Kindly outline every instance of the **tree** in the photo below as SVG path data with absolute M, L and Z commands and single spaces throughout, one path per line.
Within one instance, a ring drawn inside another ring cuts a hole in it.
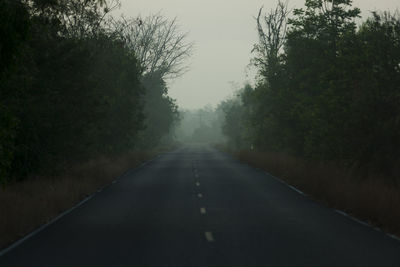
M 126 47 L 133 52 L 138 59 L 142 70 L 142 82 L 146 90 L 144 99 L 145 99 L 144 113 L 145 117 L 145 129 L 140 133 L 141 145 L 145 147 L 153 146 L 161 141 L 163 136 L 169 135 L 173 125 L 178 119 L 178 114 L 177 107 L 174 100 L 167 95 L 168 91 L 166 80 L 178 77 L 184 73 L 187 69 L 185 62 L 191 54 L 193 49 L 193 43 L 187 42 L 187 33 L 182 33 L 178 27 L 176 18 L 170 21 L 158 13 L 145 18 L 129 19 L 123 18 L 117 21 L 113 21 L 114 27 L 119 34 L 120 38 L 124 40 Z
M 291 12 L 288 8 L 288 4 L 283 2 L 279 1 L 276 8 L 271 10 L 268 14 L 263 14 L 260 8 L 257 19 L 257 30 L 259 41 L 254 47 L 253 51 L 256 55 L 253 62 L 258 69 L 260 77 L 257 85 L 254 90 L 245 90 L 242 96 L 244 104 L 247 108 L 247 124 L 253 138 L 252 143 L 256 145 L 258 148 L 279 149 L 282 143 L 277 136 L 284 137 L 285 133 L 275 134 L 278 128 L 282 130 L 282 123 L 286 120 L 288 109 L 282 109 L 289 101 L 287 95 L 283 97 L 287 83 L 287 78 L 285 68 L 285 57 L 284 50 L 287 39 L 288 22 Z
M 291 117 L 293 125 L 287 124 L 288 128 L 287 132 L 294 134 L 291 139 L 297 153 L 321 159 L 337 158 L 343 152 L 343 139 L 339 130 L 346 116 L 346 110 L 349 103 L 347 85 L 340 67 L 344 58 L 339 56 L 339 44 L 343 38 L 353 38 L 356 31 L 354 20 L 359 14 L 359 8 L 351 8 L 351 1 L 345 0 L 336 1 L 328 0 L 307 0 L 305 4 L 306 9 L 294 9 L 294 17 L 289 20 L 290 27 L 285 48 L 285 70 L 288 83 L 286 95 L 292 100 Z
M 23 44 L 27 40 L 30 26 L 29 15 L 28 10 L 21 1 L 9 0 L 0 1 L 0 92 L 0 184 L 6 182 L 12 167 L 12 162 L 16 152 L 15 141 L 17 129 L 19 121 L 12 109 L 8 104 L 8 99 L 14 94 L 13 90 L 9 87 L 9 81 L 8 77 L 14 75 L 18 70 L 19 59 L 24 53 L 25 48 Z
M 145 148 L 154 147 L 159 144 L 159 143 L 163 137 L 169 134 L 174 124 L 179 118 L 178 108 L 173 99 L 168 96 L 168 88 L 166 82 L 161 78 L 161 73 L 156 72 L 154 73 L 148 73 L 142 77 L 142 83 L 145 89 L 144 102 L 144 114 L 145 118 L 144 123 L 145 128 L 140 133 L 140 145 Z
M 252 51 L 256 53 L 256 57 L 253 59 L 253 63 L 260 68 L 265 75 L 270 76 L 274 74 L 274 70 L 279 60 L 279 55 L 285 43 L 286 39 L 288 17 L 290 12 L 286 3 L 279 1 L 276 8 L 269 13 L 262 16 L 262 8 L 260 8 L 257 18 L 257 29 L 259 41 L 254 47 Z
M 394 166 L 398 166 L 400 155 L 400 127 L 399 123 L 400 111 L 400 64 L 400 13 L 381 13 L 374 12 L 370 18 L 362 24 L 354 39 L 345 41 L 346 48 L 343 56 L 349 60 L 342 67 L 349 72 L 348 78 L 351 82 L 352 93 L 351 95 L 352 103 L 348 117 L 347 138 L 350 142 L 350 156 L 358 167 L 363 168 L 367 165 L 369 170 L 378 171 L 385 174 L 389 177 L 394 177 L 396 172 Z
M 192 53 L 193 49 L 193 43 L 187 42 L 188 33 L 182 33 L 179 28 L 177 23 L 177 19 L 169 20 L 164 17 L 160 14 L 155 14 L 145 18 L 129 19 L 124 18 L 114 22 L 115 28 L 125 40 L 127 45 L 136 55 L 143 70 L 143 75 L 152 75 L 156 72 L 162 79 L 169 78 L 175 78 L 183 74 L 187 69 L 185 62 Z
M 248 83 L 244 87 L 237 91 L 234 97 L 221 102 L 216 111 L 222 112 L 224 115 L 222 128 L 222 132 L 228 139 L 228 143 L 232 146 L 238 149 L 249 148 L 256 144 L 257 140 L 255 133 L 258 130 L 256 126 L 252 124 L 254 117 L 253 117 L 257 109 L 253 100 L 254 94 L 253 88 Z M 262 124 L 263 122 L 258 121 L 258 125 Z
M 134 148 L 137 143 L 137 134 L 143 127 L 144 88 L 141 84 L 141 70 L 134 53 L 125 44 L 123 39 L 109 26 L 104 18 L 115 5 L 116 1 L 101 2 L 84 0 L 65 1 L 37 0 L 26 2 L 5 1 L 0 4 L 9 4 L 4 10 L 11 14 L 9 20 L 1 21 L 0 30 L 7 32 L 7 38 L 1 39 L 2 69 L 0 75 L 0 122 L 0 173 L 2 181 L 25 178 L 30 173 L 59 170 L 63 165 L 89 159 L 99 155 L 112 156 Z M 3 53 L 12 55 L 3 62 Z M 17 19 L 14 14 L 24 14 Z
M 298 35 L 304 38 L 323 41 L 329 47 L 327 48 L 333 57 L 336 57 L 337 53 L 337 42 L 340 37 L 349 32 L 354 32 L 356 28 L 356 25 L 354 21 L 355 18 L 359 17 L 360 9 L 352 7 L 352 0 L 306 0 L 306 9 L 294 9 L 295 18 L 289 20 L 289 24 L 291 25 L 291 35 Z

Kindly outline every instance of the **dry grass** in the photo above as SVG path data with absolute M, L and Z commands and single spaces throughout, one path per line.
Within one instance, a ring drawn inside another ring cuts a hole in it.
M 296 158 L 281 154 L 271 153 L 265 153 L 250 151 L 233 152 L 240 160 L 256 167 L 263 169 L 272 174 L 284 180 L 302 190 L 317 200 L 322 202 L 334 208 L 343 210 L 352 215 L 368 222 L 373 225 L 381 228 L 386 231 L 400 236 L 400 188 L 396 186 L 385 183 L 383 177 L 374 177 L 364 178 L 331 164 L 310 162 Z
M 139 165 L 144 161 L 149 159 L 157 154 L 155 151 L 153 152 L 140 152 L 132 153 L 111 159 L 101 157 L 73 167 L 63 175 L 56 177 L 32 177 L 22 182 L 12 184 L 0 189 L 0 249 L 17 240 L 36 228 L 52 219 L 62 212 L 70 208 L 89 195 L 96 191 L 97 189 L 109 184 L 116 178 L 121 175 L 126 171 Z

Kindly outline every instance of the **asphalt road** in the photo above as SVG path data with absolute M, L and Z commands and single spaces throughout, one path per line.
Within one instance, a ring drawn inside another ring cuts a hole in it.
M 300 194 L 261 171 L 242 164 L 229 156 L 208 147 L 198 145 L 186 147 L 164 154 L 140 168 L 132 171 L 82 205 L 47 227 L 1 257 L 0 266 L 142 266 L 313 266 L 387 266 L 400 267 L 400 242 L 389 237 L 383 233 L 356 222 Z

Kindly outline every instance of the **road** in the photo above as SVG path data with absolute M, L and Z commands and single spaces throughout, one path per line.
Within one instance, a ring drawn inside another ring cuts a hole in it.
M 206 146 L 192 145 L 162 155 L 140 168 L 133 170 L 83 204 L 19 245 L 0 258 L 0 266 L 175 266 L 325 266 L 387 266 L 400 267 L 400 242 L 381 232 L 356 222 L 302 195 L 263 172 L 242 164 L 228 155 Z

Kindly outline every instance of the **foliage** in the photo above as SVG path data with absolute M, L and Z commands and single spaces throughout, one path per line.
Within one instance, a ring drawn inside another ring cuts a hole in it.
M 153 147 L 159 143 L 164 136 L 169 135 L 172 128 L 179 119 L 178 107 L 173 99 L 168 96 L 168 89 L 166 83 L 159 72 L 144 74 L 142 81 L 143 85 L 146 89 L 144 100 L 145 129 L 140 132 L 140 145 L 146 148 Z
M 5 183 L 13 179 L 25 179 L 28 174 L 59 171 L 69 164 L 99 156 L 116 156 L 143 145 L 143 131 L 152 132 L 146 139 L 150 146 L 154 146 L 177 118 L 177 108 L 172 99 L 167 96 L 167 86 L 161 75 L 156 72 L 144 72 L 144 67 L 127 35 L 116 27 L 108 13 L 119 7 L 118 0 L 73 0 L 69 1 L 39 0 L 30 1 L 20 0 L 2 0 L 0 5 L 0 103 L 0 183 Z M 174 21 L 174 34 L 180 36 Z M 169 47 L 169 55 L 174 55 L 173 47 Z M 159 28 L 159 34 L 168 28 Z M 170 72 L 177 70 L 171 67 Z
M 187 41 L 187 33 L 182 33 L 179 28 L 176 18 L 171 20 L 166 18 L 160 14 L 154 14 L 144 18 L 128 19 L 124 17 L 118 20 L 113 19 L 111 22 L 115 31 L 125 42 L 126 47 L 135 54 L 141 67 L 142 83 L 146 89 L 144 100 L 145 129 L 139 133 L 140 146 L 146 148 L 151 147 L 159 143 L 164 137 L 172 135 L 172 129 L 179 120 L 178 108 L 173 99 L 168 96 L 168 87 L 166 81 L 182 75 L 187 69 L 185 62 L 192 52 L 194 44 Z
M 380 13 L 375 12 L 357 28 L 354 20 L 359 17 L 360 10 L 351 6 L 352 0 L 306 0 L 305 9 L 294 9 L 290 18 L 285 4 L 279 3 L 277 9 L 262 17 L 261 10 L 257 19 L 259 42 L 255 47 L 256 56 L 255 63 L 259 70 L 259 78 L 255 88 L 240 96 L 240 101 L 236 101 L 235 108 L 226 109 L 226 134 L 237 144 L 243 144 L 246 139 L 259 150 L 285 152 L 293 155 L 311 159 L 335 161 L 348 167 L 355 167 L 368 171 L 383 173 L 392 178 L 400 160 L 400 86 L 400 14 Z M 239 110 L 241 119 L 237 119 Z M 286 31 L 286 22 L 289 26 Z

